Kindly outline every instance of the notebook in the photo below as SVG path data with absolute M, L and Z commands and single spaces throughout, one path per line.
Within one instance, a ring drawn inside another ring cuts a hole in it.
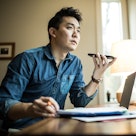
M 120 105 L 112 107 L 101 107 L 89 108 L 85 108 L 81 107 L 72 109 L 59 110 L 58 112 L 58 116 L 61 117 L 89 117 L 106 116 L 122 115 L 126 113 L 127 113 L 129 104 L 130 104 L 130 100 L 133 88 L 136 75 L 136 72 L 133 73 L 127 76 L 127 78 L 126 78 L 124 87 L 121 100 Z

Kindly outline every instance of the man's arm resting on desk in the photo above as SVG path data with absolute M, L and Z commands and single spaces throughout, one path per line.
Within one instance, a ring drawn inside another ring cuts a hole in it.
M 8 118 L 12 120 L 16 120 L 22 118 L 28 117 L 32 117 L 32 113 L 33 114 L 30 108 L 31 105 L 32 107 L 32 103 L 24 103 L 20 102 L 12 106 L 9 110 L 7 114 L 8 114 Z
M 38 99 L 34 100 L 34 102 L 32 103 L 25 103 L 21 102 L 17 103 L 10 108 L 8 112 L 8 117 L 12 120 L 14 120 L 26 117 L 54 117 L 56 115 L 56 111 L 60 110 L 59 109 L 59 105 L 58 104 L 53 98 L 49 97 L 41 97 Z M 51 105 L 48 104 L 50 101 Z

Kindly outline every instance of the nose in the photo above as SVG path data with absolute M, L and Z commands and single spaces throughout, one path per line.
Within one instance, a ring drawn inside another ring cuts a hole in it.
M 79 37 L 80 34 L 79 33 L 76 29 L 75 31 L 74 29 L 73 34 L 72 36 L 75 37 Z

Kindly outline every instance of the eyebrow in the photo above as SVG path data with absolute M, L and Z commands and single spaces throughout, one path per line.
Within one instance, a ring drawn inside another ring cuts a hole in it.
M 72 23 L 67 23 L 67 25 L 72 25 L 74 27 L 76 26 Z M 79 29 L 80 29 L 80 26 L 76 27 Z

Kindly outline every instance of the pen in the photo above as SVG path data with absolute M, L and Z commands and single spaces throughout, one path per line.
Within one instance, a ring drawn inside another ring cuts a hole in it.
M 52 107 L 54 110 L 54 107 L 50 101 L 49 102 L 48 100 L 47 105 Z
M 48 106 L 51 106 L 52 104 L 49 100 L 47 103 Z

